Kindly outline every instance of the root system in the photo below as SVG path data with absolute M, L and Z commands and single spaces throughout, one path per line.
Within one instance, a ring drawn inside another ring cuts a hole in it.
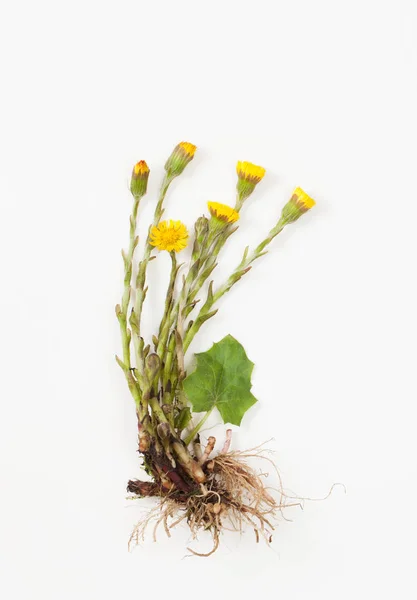
M 300 505 L 300 501 L 290 502 L 283 491 L 279 474 L 277 470 L 279 484 L 276 490 L 269 489 L 265 484 L 266 473 L 257 471 L 247 463 L 252 459 L 261 458 L 274 464 L 262 447 L 243 452 L 237 451 L 227 452 L 230 445 L 230 432 L 222 452 L 213 458 L 208 458 L 215 443 L 214 438 L 209 439 L 206 449 L 200 460 L 206 480 L 187 492 L 179 490 L 174 484 L 168 487 L 150 482 L 130 481 L 127 490 L 138 496 L 155 496 L 157 504 L 135 527 L 129 541 L 129 549 L 145 540 L 146 532 L 153 528 L 153 537 L 155 541 L 158 528 L 163 527 L 167 535 L 171 537 L 171 530 L 182 522 L 186 522 L 190 528 L 192 539 L 196 539 L 200 531 L 209 531 L 214 545 L 209 553 L 201 553 L 191 548 L 187 549 L 194 555 L 207 557 L 214 553 L 219 546 L 221 533 L 227 530 L 241 533 L 245 526 L 254 529 L 256 542 L 262 537 L 267 543 L 271 542 L 278 514 L 284 507 Z

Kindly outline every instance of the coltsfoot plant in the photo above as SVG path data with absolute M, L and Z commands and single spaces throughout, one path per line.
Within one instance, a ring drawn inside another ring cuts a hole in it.
M 241 261 L 225 282 L 217 285 L 210 279 L 225 244 L 237 229 L 237 223 L 245 202 L 265 176 L 265 169 L 248 162 L 237 162 L 237 189 L 235 207 L 208 201 L 208 216 L 198 217 L 191 236 L 185 224 L 178 220 L 162 220 L 164 201 L 170 186 L 195 156 L 196 146 L 187 142 L 180 142 L 165 163 L 165 173 L 141 260 L 137 261 L 134 256 L 139 240 L 137 233 L 139 205 L 147 190 L 149 169 L 145 161 L 138 162 L 133 169 L 130 188 L 133 198 L 128 249 L 122 252 L 124 264 L 124 290 L 121 303 L 116 306 L 122 341 L 122 357 L 115 357 L 124 374 L 135 403 L 138 426 L 138 445 L 148 480 L 130 480 L 126 488 L 135 497 L 156 497 L 156 507 L 135 528 L 131 540 L 137 542 L 143 535 L 150 520 L 163 525 L 169 536 L 171 528 L 182 521 L 187 521 L 194 538 L 201 529 L 211 531 L 214 544 L 210 554 L 217 549 L 222 528 L 240 531 L 245 524 L 253 528 L 258 540 L 260 535 L 270 541 L 276 511 L 282 507 L 283 497 L 275 500 L 266 489 L 262 477 L 248 463 L 250 457 L 259 454 L 260 450 L 230 451 L 231 429 L 227 429 L 222 450 L 215 454 L 215 437 L 208 437 L 205 447 L 201 446 L 199 433 L 210 414 L 216 409 L 225 423 L 239 425 L 246 412 L 257 400 L 251 392 L 251 377 L 253 366 L 241 344 L 229 334 L 207 351 L 196 355 L 196 369 L 190 374 L 187 369 L 187 352 L 194 338 L 204 324 L 216 314 L 218 301 L 250 270 L 254 261 L 264 255 L 268 246 L 280 232 L 314 206 L 315 202 L 300 188 L 296 188 L 275 225 L 255 249 L 244 249 Z M 169 252 L 172 264 L 163 313 L 158 330 L 148 344 L 142 336 L 142 311 L 148 287 L 146 278 L 148 265 L 157 255 L 156 250 Z M 177 264 L 177 254 L 191 245 L 191 259 L 187 267 Z M 199 421 L 194 422 L 193 413 L 200 413 Z

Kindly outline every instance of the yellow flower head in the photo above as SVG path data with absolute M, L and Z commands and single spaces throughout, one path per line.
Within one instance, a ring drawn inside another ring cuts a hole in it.
M 298 186 L 293 193 L 292 200 L 297 203 L 297 204 L 303 212 L 305 212 L 313 207 L 317 203 Z
M 147 185 L 150 171 L 147 163 L 143 160 L 142 160 L 135 164 L 132 172 L 130 188 L 131 192 L 134 197 L 138 198 L 142 196 L 146 193 L 147 189 Z
M 264 176 L 266 171 L 263 167 L 255 165 L 249 162 L 243 161 L 238 161 L 236 169 L 239 178 L 256 185 L 258 183 L 262 180 Z
M 282 219 L 287 223 L 291 223 L 295 221 L 299 218 L 316 204 L 314 200 L 308 195 L 298 186 L 294 191 L 289 201 L 284 207 L 282 211 Z
M 169 252 L 173 251 L 178 252 L 186 248 L 188 240 L 188 232 L 186 226 L 180 221 L 175 221 L 172 220 L 168 221 L 162 221 L 157 226 L 153 226 L 150 233 L 150 244 L 156 247 L 160 250 L 165 250 Z
M 238 197 L 236 205 L 236 210 L 240 210 L 244 201 L 252 194 L 257 184 L 261 181 L 265 174 L 265 170 L 263 167 L 255 165 L 249 162 L 238 161 L 236 169 L 238 177 L 237 187 Z
M 191 143 L 187 142 L 180 142 L 174 149 L 167 161 L 166 160 L 165 169 L 169 175 L 174 177 L 180 175 L 183 171 L 189 162 L 192 160 L 197 149 L 197 147 Z
M 149 168 L 146 162 L 147 161 L 141 160 L 134 166 L 134 175 L 138 177 L 139 176 L 149 174 Z
M 178 145 L 179 148 L 192 158 L 193 158 L 197 148 L 194 144 L 187 142 L 180 142 Z
M 216 202 L 208 202 L 208 207 L 212 217 L 225 223 L 234 223 L 238 220 L 240 216 L 238 212 L 232 208 L 227 205 Z

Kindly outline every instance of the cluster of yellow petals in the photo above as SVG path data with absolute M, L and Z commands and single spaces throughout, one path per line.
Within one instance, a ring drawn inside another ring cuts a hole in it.
M 227 205 L 216 202 L 208 202 L 208 207 L 210 212 L 213 217 L 220 220 L 226 223 L 232 223 L 236 222 L 239 218 L 239 213 L 234 209 Z
M 142 160 L 135 164 L 134 169 L 134 173 L 136 176 L 145 175 L 149 173 L 149 168 L 146 162 L 147 161 Z
M 161 221 L 158 225 L 151 228 L 150 237 L 150 244 L 156 247 L 160 250 L 165 250 L 169 252 L 173 251 L 178 252 L 186 248 L 188 240 L 188 232 L 186 226 L 180 221 L 175 221 L 172 220 L 168 221 Z
M 299 187 L 297 187 L 293 193 L 292 200 L 297 203 L 297 204 L 302 210 L 306 211 L 312 208 L 316 203 L 312 198 Z
M 264 176 L 266 171 L 263 167 L 255 165 L 249 162 L 243 161 L 238 161 L 236 169 L 239 178 L 254 184 L 256 184 L 260 182 Z
M 190 157 L 193 158 L 196 151 L 198 147 L 193 144 L 188 142 L 181 142 L 177 145 Z

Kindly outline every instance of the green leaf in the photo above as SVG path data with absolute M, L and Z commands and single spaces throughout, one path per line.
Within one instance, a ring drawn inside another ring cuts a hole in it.
M 197 369 L 184 380 L 184 390 L 195 412 L 205 412 L 211 410 L 214 406 L 218 408 L 224 422 L 239 425 L 245 413 L 257 400 L 250 391 L 251 387 L 251 376 L 254 364 L 249 360 L 243 347 L 236 339 L 228 335 L 206 352 L 196 354 L 197 362 Z

